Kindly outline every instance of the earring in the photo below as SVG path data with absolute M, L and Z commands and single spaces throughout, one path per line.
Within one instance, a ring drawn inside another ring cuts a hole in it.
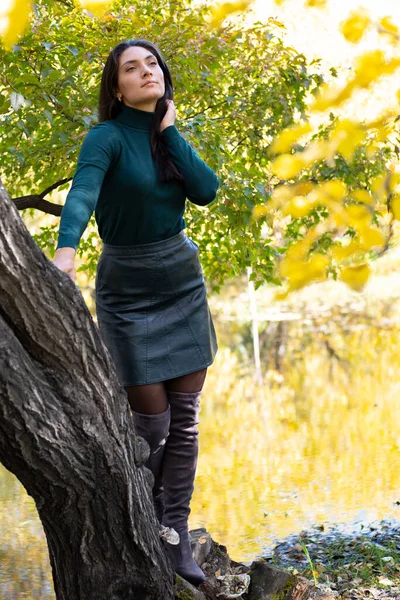
M 121 102 L 122 96 L 120 95 L 118 95 L 117 98 L 119 102 Z

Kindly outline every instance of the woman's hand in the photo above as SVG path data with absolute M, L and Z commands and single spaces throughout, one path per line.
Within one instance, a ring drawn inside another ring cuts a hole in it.
M 76 271 L 74 263 L 75 256 L 76 252 L 74 248 L 68 247 L 64 247 L 56 250 L 54 259 L 51 262 L 62 271 L 68 274 L 71 278 L 73 282 L 75 282 L 76 276 Z
M 160 124 L 160 132 L 161 132 L 167 127 L 171 125 L 174 125 L 176 117 L 176 111 L 175 106 L 173 100 L 169 99 L 168 99 L 166 101 L 168 105 L 167 111 L 162 120 Z

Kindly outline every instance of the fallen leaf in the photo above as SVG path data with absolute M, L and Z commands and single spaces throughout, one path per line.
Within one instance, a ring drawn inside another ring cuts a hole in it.
M 378 582 L 382 585 L 388 586 L 392 586 L 393 585 L 393 581 L 384 576 L 380 576 L 378 579 Z

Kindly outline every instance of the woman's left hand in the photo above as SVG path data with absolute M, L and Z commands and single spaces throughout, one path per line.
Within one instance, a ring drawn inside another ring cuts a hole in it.
M 167 111 L 162 120 L 160 124 L 160 132 L 161 132 L 167 127 L 171 125 L 174 125 L 176 117 L 176 111 L 175 106 L 173 100 L 169 99 L 168 99 L 166 101 L 168 105 Z

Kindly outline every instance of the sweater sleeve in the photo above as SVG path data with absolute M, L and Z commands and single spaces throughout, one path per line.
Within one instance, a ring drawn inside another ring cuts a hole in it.
M 117 153 L 117 136 L 113 129 L 106 123 L 99 123 L 89 130 L 82 144 L 78 158 L 77 168 L 61 214 L 57 248 L 68 247 L 77 248 L 81 237 L 95 209 L 105 175 Z
M 208 166 L 204 162 L 197 154 L 180 134 L 175 125 L 171 125 L 163 129 L 161 134 L 166 143 L 168 151 L 176 167 L 184 178 L 184 182 L 187 198 L 196 205 L 204 206 L 210 203 L 215 199 L 217 191 L 219 187 L 219 181 L 213 170 Z

